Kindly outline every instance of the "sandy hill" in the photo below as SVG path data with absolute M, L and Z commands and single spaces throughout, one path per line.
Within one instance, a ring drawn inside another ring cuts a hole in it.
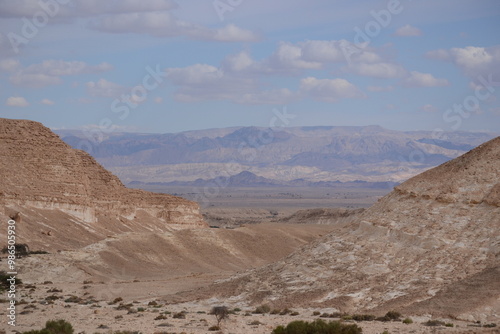
M 481 320 L 500 321 L 500 136 L 457 158 L 413 178 L 399 186 L 352 222 L 341 224 L 329 235 L 303 247 L 282 260 L 264 267 L 250 271 L 220 282 L 208 289 L 201 289 L 175 297 L 176 300 L 217 296 L 220 300 L 236 302 L 268 303 L 278 306 L 332 307 L 342 312 L 367 312 L 380 313 L 393 309 L 412 314 L 429 314 Z
M 177 228 L 207 227 L 200 214 L 196 203 L 174 196 L 129 189 L 124 186 L 117 177 L 106 170 L 85 152 L 73 149 L 49 129 L 36 121 L 0 119 L 0 183 L 0 196 L 1 212 L 9 216 L 20 211 L 22 223 L 18 224 L 20 242 L 29 240 L 32 245 L 41 248 L 54 246 L 64 249 L 83 246 L 104 238 L 108 235 L 122 232 L 161 231 Z
M 5 222 L 19 211 L 21 216 L 16 225 L 17 243 L 27 243 L 31 250 L 44 250 L 50 253 L 20 259 L 19 272 L 24 282 L 35 283 L 50 281 L 60 284 L 76 284 L 86 280 L 102 281 L 113 286 L 117 281 L 133 285 L 139 281 L 138 285 L 125 290 L 139 299 L 154 291 L 175 292 L 207 284 L 215 278 L 227 277 L 239 271 L 264 265 L 282 258 L 301 246 L 329 232 L 332 226 L 294 226 L 286 224 L 258 225 L 233 230 L 225 229 L 210 229 L 199 213 L 197 204 L 179 197 L 129 189 L 123 186 L 118 178 L 106 170 L 85 152 L 73 149 L 47 128 L 39 123 L 31 121 L 0 119 L 0 219 Z M 7 239 L 4 231 L 0 231 L 0 248 L 6 245 Z M 153 281 L 169 282 L 154 285 Z M 115 289 L 123 294 L 125 289 Z

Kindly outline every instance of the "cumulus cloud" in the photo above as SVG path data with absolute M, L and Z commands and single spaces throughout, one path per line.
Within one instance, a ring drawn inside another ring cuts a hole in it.
M 205 64 L 196 64 L 183 68 L 171 68 L 167 69 L 168 77 L 177 88 L 174 97 L 178 100 L 184 102 L 192 102 L 204 100 L 225 100 L 236 101 L 244 92 L 252 92 L 256 90 L 257 84 L 254 79 L 228 75 L 223 70 L 213 66 Z
M 140 12 L 119 14 L 100 17 L 90 22 L 89 27 L 95 30 L 111 33 L 125 33 L 148 34 L 157 37 L 170 37 L 183 36 L 194 39 L 208 40 L 228 42 L 250 42 L 258 40 L 258 36 L 251 31 L 243 29 L 231 24 L 219 29 L 213 29 L 180 20 L 166 10 L 162 12 Z
M 96 82 L 91 81 L 86 83 L 87 93 L 92 96 L 102 97 L 106 97 L 115 98 L 126 91 L 126 88 L 118 84 L 108 81 L 104 79 L 101 79 Z
M 450 85 L 449 81 L 446 79 L 435 78 L 432 74 L 427 73 L 423 73 L 415 71 L 412 71 L 409 76 L 402 81 L 403 85 L 409 87 L 433 87 L 446 86 Z
M 40 104 L 49 105 L 54 105 L 55 103 L 55 102 L 49 99 L 45 98 L 46 99 L 42 99 L 40 102 Z
M 475 78 L 481 75 L 486 76 L 491 75 L 500 77 L 500 45 L 487 47 L 468 46 L 464 48 L 454 48 L 447 50 L 442 49 L 430 51 L 426 55 L 430 58 L 452 62 L 466 74 L 467 76 Z
M 106 33 L 127 33 L 146 34 L 158 37 L 173 37 L 182 36 L 195 39 L 229 42 L 249 42 L 259 40 L 258 36 L 252 32 L 231 24 L 221 28 L 211 28 L 178 19 L 172 14 L 172 10 L 179 7 L 176 1 L 170 0 L 109 0 L 105 1 L 97 0 L 73 0 L 70 5 L 62 5 L 55 1 L 49 6 L 45 1 L 33 0 L 19 0 L 15 1 L 5 0 L 0 0 L 0 17 L 11 18 L 32 17 L 39 12 L 50 15 L 49 23 L 63 21 L 73 21 L 84 18 L 88 28 Z
M 5 105 L 13 107 L 26 107 L 30 105 L 28 101 L 23 97 L 19 97 L 9 97 L 6 101 Z
M 312 77 L 308 77 L 301 80 L 300 89 L 301 93 L 316 100 L 327 102 L 336 102 L 341 99 L 346 98 L 360 98 L 364 97 L 364 94 L 350 82 L 344 79 L 339 78 L 333 79 L 319 79 Z
M 110 64 L 104 63 L 97 65 L 89 65 L 85 62 L 77 61 L 47 60 L 39 64 L 34 64 L 18 70 L 11 75 L 9 79 L 12 84 L 25 87 L 32 87 L 36 88 L 45 86 L 61 84 L 62 82 L 62 76 L 67 76 L 91 73 L 98 73 L 108 71 L 113 68 Z
M 421 30 L 408 24 L 404 26 L 397 29 L 395 33 L 396 36 L 406 37 L 421 36 L 422 34 Z

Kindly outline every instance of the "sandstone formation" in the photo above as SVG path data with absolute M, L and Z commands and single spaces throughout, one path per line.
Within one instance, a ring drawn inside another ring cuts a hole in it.
M 371 312 L 380 314 L 389 310 L 396 310 L 411 314 L 429 314 L 462 318 L 470 320 L 500 321 L 500 208 L 499 204 L 500 172 L 500 136 L 459 157 L 408 180 L 352 221 L 341 224 L 327 236 L 307 245 L 280 261 L 220 282 L 212 287 L 177 296 L 176 300 L 202 296 L 209 297 L 216 296 L 222 300 L 237 302 L 268 303 L 281 307 L 330 307 L 342 312 Z
M 129 189 L 124 186 L 118 178 L 106 170 L 85 152 L 73 149 L 49 129 L 36 121 L 0 119 L 0 204 L 5 217 L 20 212 L 23 218 L 18 228 L 22 230 L 20 237 L 35 243 L 39 242 L 41 246 L 50 244 L 70 247 L 70 238 L 75 241 L 74 247 L 90 243 L 117 232 L 146 231 L 163 231 L 175 228 L 207 227 L 200 214 L 196 203 L 174 196 Z M 48 237 L 58 241 L 47 241 Z

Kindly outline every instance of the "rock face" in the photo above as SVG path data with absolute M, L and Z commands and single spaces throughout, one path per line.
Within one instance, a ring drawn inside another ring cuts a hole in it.
M 207 297 L 211 295 L 256 303 L 269 303 L 281 306 L 333 307 L 342 312 L 365 312 L 382 313 L 392 309 L 412 314 L 430 314 L 470 319 L 500 321 L 500 211 L 499 200 L 500 178 L 500 136 L 459 157 L 413 178 L 404 183 L 363 213 L 353 221 L 342 224 L 331 234 L 302 248 L 279 262 L 240 275 L 211 287 Z
M 106 170 L 85 152 L 73 149 L 49 129 L 35 121 L 0 119 L 0 177 L 2 181 L 0 185 L 0 204 L 8 211 L 20 211 L 22 216 L 25 212 L 33 218 L 27 222 L 37 220 L 33 217 L 42 210 L 55 210 L 65 215 L 63 220 L 72 219 L 87 226 L 86 231 L 104 229 L 110 232 L 117 230 L 149 229 L 161 231 L 171 227 L 180 228 L 207 227 L 199 213 L 197 204 L 175 196 L 151 193 L 139 190 L 132 190 L 125 187 L 118 178 Z M 39 222 L 44 217 L 38 217 Z

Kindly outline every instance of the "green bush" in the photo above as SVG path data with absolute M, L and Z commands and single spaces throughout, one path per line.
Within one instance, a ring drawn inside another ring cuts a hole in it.
M 394 311 L 390 311 L 386 313 L 385 317 L 386 317 L 392 320 L 399 320 L 401 317 L 402 316 L 401 313 Z
M 277 327 L 273 330 L 272 334 L 358 334 L 362 333 L 362 329 L 355 324 L 351 324 L 347 325 L 340 322 L 334 321 L 328 323 L 320 319 L 311 322 L 299 321 L 294 321 L 288 324 L 286 327 L 282 326 Z
M 428 326 L 443 326 L 446 324 L 442 321 L 438 320 L 428 320 L 427 322 L 423 323 L 423 325 Z
M 45 328 L 44 328 L 40 330 L 34 330 L 26 332 L 23 332 L 23 334 L 73 334 L 74 332 L 72 325 L 64 320 L 50 320 L 46 322 Z
M 412 324 L 413 322 L 414 321 L 410 318 L 405 318 L 402 322 L 405 324 Z
M 377 318 L 373 315 L 365 314 L 356 314 L 352 316 L 352 320 L 359 321 L 372 321 L 376 319 Z
M 268 313 L 272 310 L 271 309 L 268 305 L 260 305 L 262 306 L 258 306 L 253 313 L 259 314 L 263 314 Z

